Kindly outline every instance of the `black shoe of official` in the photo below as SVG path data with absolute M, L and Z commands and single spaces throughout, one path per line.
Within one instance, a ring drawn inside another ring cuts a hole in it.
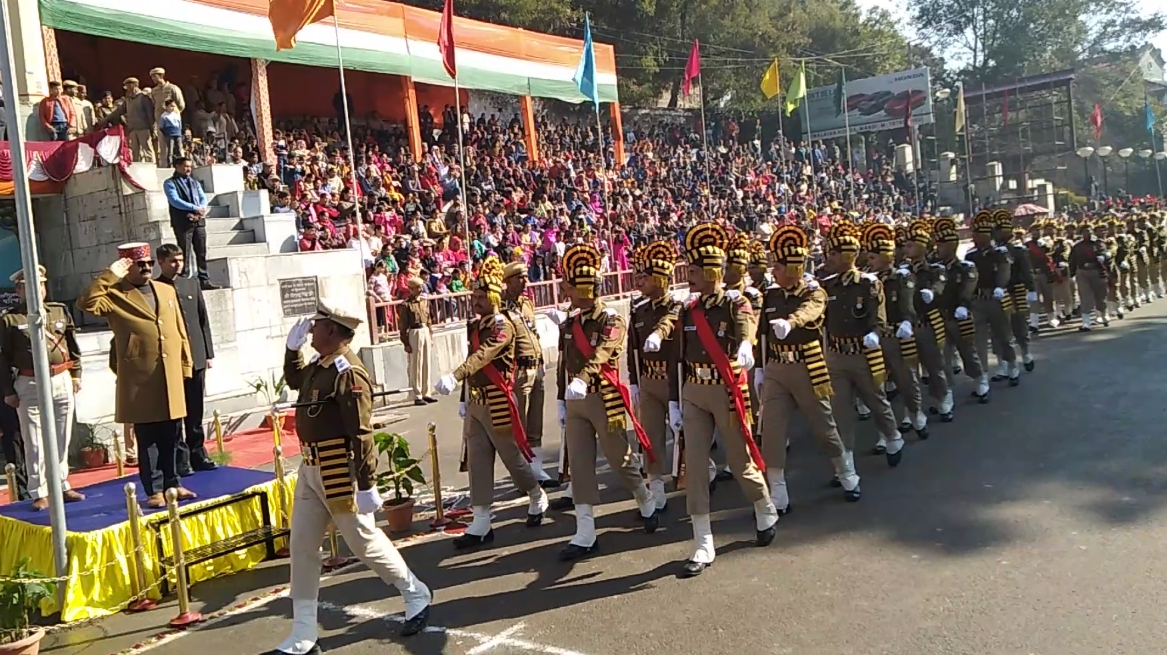
M 192 469 L 197 472 L 210 471 L 216 470 L 220 467 L 217 463 L 209 459 L 207 459 L 202 461 L 192 464 Z
M 650 517 L 641 517 L 645 534 L 653 534 L 660 526 L 660 511 L 656 510 Z
M 545 490 L 550 490 L 557 489 L 563 485 L 559 480 L 552 478 L 547 479 L 539 482 L 540 487 Z
M 544 513 L 541 513 L 535 514 L 528 514 L 526 520 L 526 527 L 538 527 L 542 524 L 544 517 Z
M 886 399 L 890 402 L 898 396 L 899 392 L 898 387 L 896 387 L 888 391 L 885 391 L 885 395 Z
M 987 392 L 983 395 L 978 395 L 974 394 L 980 404 L 984 405 L 989 403 L 991 399 L 991 392 Z
M 431 607 L 427 605 L 424 609 L 412 618 L 405 621 L 399 633 L 400 636 L 405 637 L 416 635 L 424 631 L 428 625 L 428 621 Z
M 886 446 L 877 444 L 872 450 L 872 455 L 882 455 L 886 453 Z
M 921 386 L 926 386 L 928 385 L 930 381 L 930 377 L 928 376 L 922 376 L 919 381 Z
M 916 433 L 919 440 L 927 440 L 930 436 L 929 431 L 926 426 L 925 428 L 919 430 L 915 430 Z
M 871 411 L 866 413 L 858 413 L 858 420 L 861 421 L 866 421 L 870 419 L 872 414 L 871 415 Z
M 687 561 L 679 574 L 679 577 L 684 578 L 693 578 L 698 576 L 713 564 L 709 563 L 704 563 L 692 561 Z
M 852 490 L 845 490 L 844 494 L 845 498 L 845 501 L 850 503 L 859 502 L 861 498 L 861 490 L 858 485 Z
M 775 524 L 764 530 L 757 530 L 755 544 L 758 547 L 765 547 L 770 545 L 776 537 L 778 524 L 776 521 Z
M 838 488 L 842 487 L 841 481 L 836 477 L 832 477 L 828 485 L 833 488 Z
M 414 403 L 412 403 L 416 406 L 426 406 L 428 403 L 423 399 L 418 398 L 420 399 L 415 399 Z
M 1028 372 L 1033 372 L 1035 369 L 1036 360 L 1031 360 L 1023 363 L 1024 369 Z
M 568 562 L 578 560 L 594 554 L 598 552 L 598 540 L 589 547 L 584 547 L 569 543 L 565 548 L 560 551 L 558 559 L 562 562 Z
M 562 496 L 563 497 L 556 498 L 550 501 L 549 506 L 549 510 L 560 511 L 571 511 L 574 507 L 574 501 L 572 497 Z
M 424 396 L 422 400 L 426 403 L 430 404 L 437 403 L 438 399 L 428 396 Z
M 465 533 L 453 540 L 454 548 L 460 550 L 465 550 L 480 547 L 492 543 L 494 539 L 493 528 L 484 535 L 478 536 Z
M 902 459 L 903 453 L 903 447 L 901 450 L 893 454 L 891 453 L 886 453 L 886 460 L 889 467 L 893 468 L 897 467 L 900 463 Z
M 177 472 L 180 477 L 189 477 L 193 476 L 195 472 L 193 468 L 188 468 L 181 469 Z
M 200 286 L 201 290 L 205 291 L 216 290 L 224 288 L 209 281 L 201 281 Z
M 1028 327 L 1028 330 L 1031 335 L 1035 335 L 1039 334 L 1040 330 L 1038 327 L 1034 327 L 1032 325 Z
M 949 423 L 953 422 L 954 418 L 954 413 L 950 411 L 939 415 L 941 423 Z
M 994 374 L 990 379 L 991 382 L 998 382 L 1003 381 L 1008 378 L 1008 374 Z
M 954 366 L 953 369 L 953 375 L 960 375 L 962 372 L 962 367 L 960 366 Z
M 1016 377 L 1010 377 L 1008 383 L 1010 387 L 1016 387 L 1020 385 L 1021 381 L 1020 376 Z
M 909 419 L 905 418 L 905 420 L 900 424 L 899 429 L 901 433 L 908 432 L 912 430 L 912 425 Z
M 929 414 L 934 416 L 939 414 L 939 409 L 935 407 L 931 407 L 927 410 Z
M 314 643 L 310 649 L 305 655 L 322 655 L 322 651 L 319 646 L 320 645 Z M 284 651 L 277 649 L 275 649 L 265 654 L 266 655 L 292 655 Z
M 715 476 L 715 480 L 719 482 L 725 481 L 733 479 L 733 475 L 731 471 L 725 469 L 721 469 Z

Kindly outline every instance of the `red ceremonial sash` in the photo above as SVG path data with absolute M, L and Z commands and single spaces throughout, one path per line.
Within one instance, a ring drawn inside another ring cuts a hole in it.
M 656 463 L 651 441 L 636 417 L 632 410 L 630 391 L 622 382 L 616 369 L 609 363 L 605 363 L 600 366 L 599 376 L 614 387 L 620 396 L 631 422 L 639 443 L 643 452 L 647 455 L 649 462 Z M 582 316 L 577 320 L 573 321 L 573 334 L 577 346 L 585 358 L 591 359 L 595 350 L 582 329 Z
M 520 452 L 528 462 L 533 461 L 535 457 L 535 453 L 529 445 L 513 393 L 513 387 L 504 377 L 492 361 L 481 369 L 491 383 L 498 388 L 503 391 L 508 405 L 514 439 Z M 479 337 L 477 329 L 473 329 L 470 333 L 470 343 L 472 351 L 477 351 L 479 347 Z
M 691 309 L 697 334 L 704 348 L 716 367 L 723 381 L 727 383 L 734 403 L 734 408 L 738 417 L 741 432 L 754 463 L 760 470 L 765 471 L 765 464 L 759 449 L 752 436 L 742 387 L 746 382 L 746 371 L 741 371 L 738 376 L 733 375 L 731 365 L 727 355 L 722 350 L 707 320 L 699 300 Z

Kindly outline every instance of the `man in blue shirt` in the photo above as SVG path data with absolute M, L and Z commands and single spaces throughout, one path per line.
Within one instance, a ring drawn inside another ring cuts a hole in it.
M 174 174 L 163 183 L 163 189 L 168 201 L 171 225 L 177 242 L 184 253 L 189 253 L 192 247 L 197 266 L 197 273 L 201 288 L 206 291 L 221 288 L 209 281 L 207 270 L 207 259 L 206 216 L 208 212 L 208 199 L 199 181 L 191 176 L 193 166 L 190 158 L 182 157 L 174 161 Z

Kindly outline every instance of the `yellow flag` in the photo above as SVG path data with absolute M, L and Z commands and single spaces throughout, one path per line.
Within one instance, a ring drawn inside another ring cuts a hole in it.
M 308 25 L 332 17 L 336 11 L 335 0 L 271 0 L 269 4 L 269 20 L 272 26 L 277 51 L 294 48 L 297 34 Z
M 805 62 L 803 63 L 799 71 L 786 95 L 786 103 L 785 112 L 788 117 L 797 107 L 800 100 L 806 96 Z
M 780 93 L 780 80 L 778 62 L 775 58 L 771 65 L 767 68 L 761 81 L 760 86 L 762 92 L 768 100 L 776 96 Z
M 955 134 L 963 134 L 965 130 L 966 116 L 966 107 L 963 92 L 963 85 L 961 82 L 958 86 L 958 97 L 956 103 L 955 128 Z

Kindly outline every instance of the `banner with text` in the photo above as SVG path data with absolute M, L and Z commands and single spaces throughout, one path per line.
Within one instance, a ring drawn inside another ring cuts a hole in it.
M 901 128 L 905 126 L 905 113 L 910 111 L 912 125 L 917 126 L 933 122 L 930 74 L 929 68 L 920 68 L 874 77 L 847 81 L 845 87 L 846 99 L 845 106 L 836 100 L 837 84 L 810 89 L 801 110 L 809 112 L 809 124 L 810 138 L 814 140 L 842 137 L 846 135 L 848 127 L 852 133 L 873 132 Z

